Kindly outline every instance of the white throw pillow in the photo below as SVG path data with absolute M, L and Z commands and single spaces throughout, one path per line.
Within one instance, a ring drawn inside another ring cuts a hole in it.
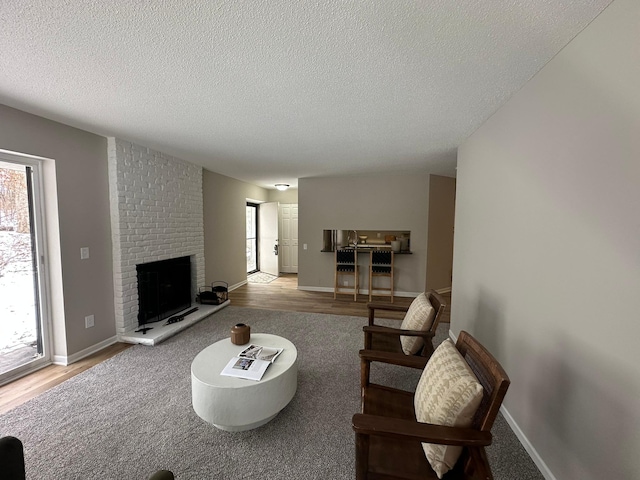
M 414 403 L 416 418 L 419 422 L 448 426 L 463 427 L 469 427 L 482 399 L 483 393 L 483 388 L 451 340 L 447 339 L 437 347 L 428 362 L 419 381 L 414 398 Z M 423 447 L 426 456 L 433 469 L 440 478 L 454 466 L 462 451 L 462 447 L 423 443 Z
M 433 322 L 435 317 L 435 310 L 428 299 L 425 293 L 421 293 L 412 302 L 401 324 L 401 329 L 408 330 L 416 330 L 425 331 L 431 328 Z M 405 336 L 401 336 L 400 339 L 403 352 L 408 355 L 417 353 L 424 344 L 424 340 L 420 337 Z

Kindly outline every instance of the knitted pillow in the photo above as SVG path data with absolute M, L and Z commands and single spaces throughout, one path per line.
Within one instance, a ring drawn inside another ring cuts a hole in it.
M 482 399 L 483 393 L 483 388 L 451 340 L 447 339 L 437 347 L 428 362 L 419 381 L 414 398 L 414 406 L 417 420 L 421 422 L 447 426 L 464 427 L 469 427 Z M 423 443 L 423 447 L 426 456 L 439 479 L 454 466 L 462 451 L 462 447 Z
M 401 324 L 401 329 L 408 330 L 420 330 L 425 331 L 431 328 L 435 315 L 435 310 L 425 294 L 421 293 L 412 302 Z M 417 353 L 424 344 L 424 340 L 420 337 L 401 336 L 400 339 L 403 352 L 408 355 Z

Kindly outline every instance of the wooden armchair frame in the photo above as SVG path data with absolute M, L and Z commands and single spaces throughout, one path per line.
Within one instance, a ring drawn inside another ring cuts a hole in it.
M 437 328 L 446 308 L 446 302 L 444 298 L 434 290 L 428 290 L 425 294 L 436 312 L 431 328 L 423 331 L 409 330 L 403 330 L 398 328 L 376 325 L 375 321 L 376 311 L 389 311 L 402 312 L 406 313 L 409 307 L 386 303 L 378 302 L 372 302 L 368 303 L 368 325 L 363 328 L 365 336 L 364 347 L 367 350 L 378 350 L 398 353 L 402 353 L 402 349 L 400 341 L 400 336 L 418 336 L 423 338 L 424 342 L 424 346 L 420 351 L 420 355 L 426 357 L 430 357 L 434 349 L 432 341 Z M 395 319 L 401 323 L 403 319 Z
M 413 402 L 414 393 L 372 383 L 369 378 L 371 362 L 380 362 L 422 370 L 429 360 L 424 357 L 385 352 L 360 350 L 361 363 L 362 413 L 354 414 L 352 422 L 356 437 L 356 480 L 374 479 L 379 480 L 402 479 L 437 479 L 422 449 L 422 442 L 463 446 L 463 451 L 454 468 L 443 477 L 447 479 L 489 480 L 493 478 L 484 447 L 490 445 L 492 440 L 491 429 L 510 383 L 509 378 L 494 357 L 474 338 L 466 332 L 462 331 L 455 346 L 483 386 L 483 398 L 470 428 L 464 428 L 442 426 L 416 422 Z

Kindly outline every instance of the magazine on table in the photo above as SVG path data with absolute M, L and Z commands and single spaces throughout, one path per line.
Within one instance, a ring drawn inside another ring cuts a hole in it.
M 271 362 L 253 358 L 239 357 L 233 357 L 225 367 L 221 373 L 224 376 L 229 376 L 258 381 L 260 380 L 271 363 Z
M 259 381 L 262 377 L 271 363 L 273 363 L 283 350 L 282 348 L 267 347 L 253 344 L 251 344 L 241 352 L 230 360 L 221 373 L 221 375 L 230 376 L 252 380 Z
M 242 358 L 257 359 L 273 363 L 283 350 L 282 348 L 278 348 L 261 346 L 253 344 L 250 344 L 247 348 L 242 351 L 238 356 Z

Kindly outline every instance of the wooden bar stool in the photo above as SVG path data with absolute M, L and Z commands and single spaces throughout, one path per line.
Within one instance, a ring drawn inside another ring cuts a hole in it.
M 334 288 L 334 298 L 335 300 L 338 293 L 353 293 L 354 297 L 354 301 L 357 301 L 357 295 L 359 291 L 359 272 L 357 260 L 357 253 L 356 249 L 336 249 L 335 254 L 335 265 Z M 353 276 L 353 288 L 349 287 L 342 287 L 338 284 L 345 276 L 348 277 Z
M 376 291 L 389 292 L 381 294 L 376 292 L 376 296 L 381 295 L 389 295 L 393 304 L 394 299 L 394 252 L 390 250 L 373 250 L 370 252 L 369 273 L 369 301 L 373 300 L 372 299 L 374 287 L 374 278 L 383 277 L 388 277 L 389 286 L 377 286 Z

